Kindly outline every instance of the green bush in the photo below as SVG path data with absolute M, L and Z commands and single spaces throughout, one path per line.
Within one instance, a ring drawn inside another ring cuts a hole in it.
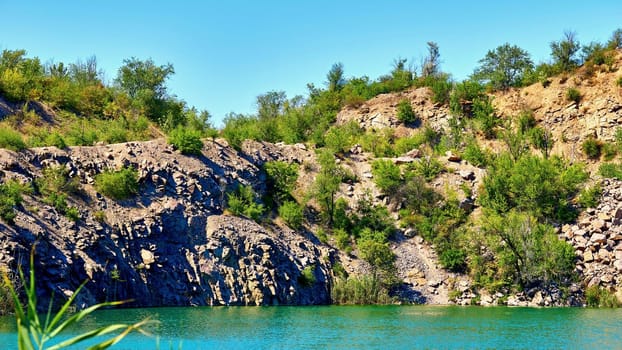
M 341 229 L 335 229 L 333 232 L 334 237 L 337 248 L 348 253 L 350 253 L 351 249 L 351 244 L 350 235 L 345 230 Z
M 34 181 L 42 194 L 47 195 L 51 193 L 61 193 L 74 194 L 78 192 L 80 188 L 80 184 L 78 179 L 69 177 L 69 172 L 67 168 L 61 165 L 62 166 L 53 166 L 47 167 L 42 170 L 42 176 Z
M 462 153 L 462 158 L 464 159 L 473 165 L 479 167 L 486 167 L 490 161 L 490 155 L 482 149 L 479 145 L 476 140 L 473 140 L 467 144 Z
M 450 248 L 442 251 L 439 257 L 441 265 L 446 269 L 453 272 L 463 272 L 466 268 L 466 254 L 463 250 L 454 248 Z
M 27 191 L 27 187 L 21 184 L 16 180 L 9 180 L 4 183 L 0 184 L 0 217 L 7 223 L 13 223 L 14 218 L 16 217 L 15 208 L 22 203 L 22 194 Z
M 603 157 L 605 161 L 609 161 L 615 158 L 618 152 L 618 149 L 616 144 L 606 142 L 602 144 L 601 152 L 602 150 Z
M 167 142 L 171 144 L 183 154 L 190 155 L 200 155 L 203 148 L 203 144 L 200 133 L 196 131 L 181 127 L 176 127 L 170 134 Z
M 484 178 L 479 200 L 481 206 L 499 213 L 506 213 L 513 208 L 531 213 L 539 219 L 547 219 L 564 222 L 571 220 L 577 215 L 572 206 L 572 200 L 579 190 L 579 186 L 587 179 L 587 175 L 580 164 L 567 165 L 559 158 L 547 159 L 532 155 L 525 155 L 515 162 L 507 153 L 498 156 L 494 163 L 488 169 L 488 175 Z
M 389 295 L 388 291 L 383 284 L 381 280 L 378 276 L 372 275 L 373 276 L 350 277 L 346 279 L 338 278 L 332 286 L 331 295 L 333 304 L 352 305 L 389 304 L 395 301 Z
M 139 184 L 138 183 L 138 171 L 133 168 L 129 167 L 116 171 L 106 171 L 97 175 L 95 178 L 95 187 L 97 191 L 106 196 L 116 200 L 121 200 L 129 198 L 138 193 Z
M 622 87 L 622 77 L 620 77 L 616 80 L 616 84 L 618 87 Z
M 398 103 L 397 108 L 397 116 L 398 120 L 405 124 L 415 123 L 418 119 L 418 118 L 413 110 L 409 100 L 403 99 Z
M 606 178 L 612 178 L 620 180 L 622 180 L 622 164 L 608 163 L 602 163 L 599 167 L 598 173 L 602 176 Z
M 430 77 L 429 79 L 426 79 L 426 85 L 429 86 L 432 91 L 432 102 L 445 105 L 449 103 L 450 99 L 450 95 L 452 90 L 453 85 L 448 76 L 443 74 L 441 77 L 435 78 Z
M 575 88 L 568 88 L 566 92 L 566 97 L 567 101 L 577 103 L 577 105 L 580 101 L 582 97 L 580 91 Z
M 443 166 L 437 159 L 430 156 L 425 156 L 427 157 L 422 157 L 419 161 L 412 163 L 410 167 L 415 175 L 420 176 L 424 178 L 428 181 L 430 181 L 437 177 L 439 174 L 445 170 Z
M 17 132 L 5 127 L 0 127 L 0 148 L 4 148 L 15 151 L 19 151 L 25 149 L 26 145 L 21 135 Z
M 594 208 L 597 206 L 602 193 L 602 189 L 599 182 L 590 187 L 586 187 L 581 191 L 578 199 L 578 203 L 584 208 L 590 208 L 588 207 Z
M 235 215 L 248 217 L 255 221 L 258 221 L 264 213 L 264 205 L 256 202 L 256 195 L 251 186 L 240 185 L 234 192 L 227 194 L 228 200 L 228 209 Z
M 295 229 L 299 229 L 302 225 L 304 217 L 303 212 L 303 208 L 297 203 L 293 201 L 286 201 L 278 208 L 279 215 L 291 228 Z
M 375 184 L 386 194 L 393 192 L 399 185 L 401 181 L 401 172 L 400 167 L 389 160 L 378 159 L 372 162 L 372 176 L 373 174 Z
M 267 183 L 269 192 L 273 193 L 274 198 L 281 202 L 290 198 L 295 187 L 298 176 L 299 168 L 296 163 L 289 163 L 281 161 L 271 161 L 264 163 L 263 167 L 268 176 Z
M 301 272 L 301 273 L 298 278 L 298 284 L 304 287 L 312 287 L 317 281 L 315 274 L 316 265 L 307 265 Z
M 596 159 L 600 157 L 602 149 L 602 143 L 592 137 L 588 137 L 581 145 L 582 150 L 587 157 L 594 159 Z
M 586 303 L 588 307 L 603 307 L 614 308 L 621 306 L 615 294 L 606 289 L 602 288 L 597 285 L 595 285 L 587 288 L 585 293 Z

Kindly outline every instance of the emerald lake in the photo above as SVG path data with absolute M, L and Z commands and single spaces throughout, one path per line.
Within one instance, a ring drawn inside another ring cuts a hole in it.
M 131 335 L 112 349 L 188 349 L 315 349 L 320 348 L 369 349 L 622 349 L 622 309 L 548 308 L 550 309 L 496 307 L 492 308 L 443 306 L 321 306 L 317 307 L 232 307 L 170 308 L 103 310 L 81 323 L 85 330 L 107 323 L 134 322 L 149 316 L 162 322 L 152 329 L 154 337 Z M 1 317 L 0 322 L 0 347 L 4 349 L 16 349 L 15 320 L 11 317 Z

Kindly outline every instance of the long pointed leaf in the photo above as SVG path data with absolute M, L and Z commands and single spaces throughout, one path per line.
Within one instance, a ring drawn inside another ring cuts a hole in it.
M 65 302 L 61 308 L 56 314 L 55 316 L 50 323 L 45 325 L 45 333 L 50 333 L 51 329 L 60 321 L 69 308 L 80 291 L 87 282 L 88 281 L 85 281 L 76 289 L 69 299 Z
M 103 326 L 97 329 L 87 332 L 81 334 L 50 347 L 46 350 L 55 350 L 64 348 L 94 337 L 104 335 L 117 330 L 130 327 L 125 324 L 115 324 L 113 325 Z
M 126 336 L 133 331 L 138 331 L 144 333 L 142 327 L 147 324 L 157 322 L 147 319 L 130 326 L 120 334 L 115 337 L 110 339 L 106 341 L 95 345 L 88 348 L 88 350 L 101 350 L 106 349 L 111 346 L 119 342 Z
M 69 326 L 79 321 L 96 310 L 103 307 L 122 305 L 126 301 L 116 301 L 114 302 L 106 302 L 94 305 L 87 308 L 76 313 L 70 317 L 54 329 L 50 329 L 46 330 L 46 334 L 51 338 L 57 335 Z

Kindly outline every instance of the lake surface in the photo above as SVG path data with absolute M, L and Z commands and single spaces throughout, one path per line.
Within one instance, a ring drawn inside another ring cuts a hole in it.
M 102 310 L 83 322 L 84 330 L 112 322 L 135 322 L 149 316 L 162 322 L 152 330 L 158 338 L 132 335 L 111 349 L 252 349 L 432 349 L 622 349 L 622 309 L 593 309 L 571 308 L 536 309 L 530 308 L 427 306 L 323 306 L 319 307 L 262 307 L 168 308 L 113 310 Z M 0 317 L 0 349 L 16 349 L 16 340 L 14 318 Z

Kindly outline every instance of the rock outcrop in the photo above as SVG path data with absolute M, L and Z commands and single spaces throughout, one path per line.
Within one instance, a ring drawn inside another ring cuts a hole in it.
M 76 300 L 81 307 L 106 300 L 134 299 L 130 306 L 323 304 L 330 303 L 330 273 L 334 252 L 313 237 L 294 232 L 285 227 L 259 225 L 247 219 L 222 215 L 225 193 L 240 183 L 251 185 L 260 193 L 265 189 L 265 178 L 259 167 L 265 161 L 290 158 L 302 159 L 309 156 L 304 149 L 292 146 L 267 146 L 256 142 L 245 145 L 247 151 L 237 152 L 222 142 L 206 142 L 202 157 L 183 156 L 162 140 L 151 141 L 89 147 L 74 147 L 63 150 L 50 147 L 14 152 L 0 150 L 0 169 L 3 180 L 11 178 L 27 183 L 41 176 L 43 167 L 55 165 L 67 167 L 70 176 L 79 180 L 82 189 L 80 193 L 69 197 L 69 205 L 79 208 L 80 218 L 76 223 L 61 215 L 38 195 L 25 195 L 13 224 L 0 223 L 0 263 L 15 271 L 20 266 L 27 269 L 30 250 L 35 245 L 35 265 L 40 305 L 46 307 L 51 296 L 70 295 L 83 281 L 89 280 Z M 131 166 L 139 171 L 140 192 L 135 198 L 119 201 L 109 199 L 96 192 L 93 186 L 95 176 L 106 169 L 117 169 L 122 166 Z

